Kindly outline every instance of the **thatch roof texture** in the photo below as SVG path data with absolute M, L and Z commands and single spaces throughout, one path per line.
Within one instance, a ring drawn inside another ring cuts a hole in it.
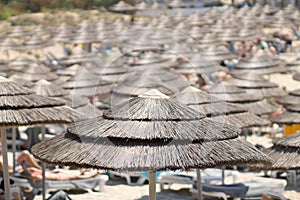
M 0 83 L 1 87 L 0 104 L 0 124 L 3 126 L 12 126 L 29 125 L 51 123 L 69 123 L 81 119 L 81 115 L 68 107 L 64 106 L 64 102 L 37 95 L 28 89 L 24 88 L 5 78 L 1 78 Z
M 268 162 L 268 159 L 245 141 L 236 138 L 240 130 L 226 124 L 216 123 L 204 118 L 200 113 L 196 112 L 177 102 L 156 90 L 152 90 L 144 94 L 114 108 L 104 113 L 103 118 L 84 121 L 79 125 L 75 125 L 68 129 L 68 133 L 43 142 L 33 147 L 32 151 L 35 156 L 43 161 L 59 164 L 92 167 L 106 169 L 111 169 L 135 171 L 149 171 L 169 169 L 179 169 L 202 168 L 247 162 Z M 121 125 L 125 122 L 125 126 Z
M 257 165 L 254 167 L 275 170 L 295 170 L 300 169 L 300 155 L 299 157 L 300 149 L 300 133 L 298 133 L 286 137 L 276 142 L 273 146 L 269 148 L 264 150 L 264 154 L 265 152 L 272 160 L 272 165 L 268 167 L 259 165 Z
M 65 96 L 69 94 L 69 91 L 65 90 L 61 88 L 57 85 L 54 85 L 47 81 L 42 79 L 42 80 L 39 81 L 35 83 L 35 87 L 34 85 L 31 89 L 35 91 L 38 95 L 40 95 L 48 97 L 56 97 Z

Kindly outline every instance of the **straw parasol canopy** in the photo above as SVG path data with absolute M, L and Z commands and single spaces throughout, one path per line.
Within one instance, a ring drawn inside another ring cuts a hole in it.
M 239 63 L 235 65 L 233 70 L 230 72 L 233 74 L 245 74 L 249 73 L 262 75 L 267 74 L 278 73 L 287 71 L 286 70 L 286 69 L 279 60 L 275 60 L 274 57 L 268 56 L 262 56 L 258 57 L 254 57 L 242 59 Z
M 296 90 L 294 90 L 289 92 L 289 95 L 282 97 L 276 98 L 276 102 L 281 104 L 288 105 L 295 105 L 300 104 L 300 89 Z
M 53 85 L 49 82 L 43 79 L 35 83 L 35 87 L 34 85 L 31 89 L 35 91 L 38 95 L 40 95 L 48 97 L 58 97 L 65 96 L 69 94 L 69 91 L 65 90 L 64 90 L 57 85 Z
M 24 87 L 30 88 L 34 86 L 34 83 L 30 81 L 28 81 L 22 78 L 21 76 L 17 75 L 13 75 L 8 78 L 8 79 L 12 81 L 18 83 L 16 84 L 20 85 Z
M 181 8 L 186 7 L 186 4 L 180 0 L 172 0 L 168 5 L 169 8 Z
M 229 50 L 229 49 L 224 46 L 210 46 L 212 47 L 208 47 L 205 51 L 202 52 L 203 56 L 205 56 L 209 59 L 214 61 L 218 61 L 234 59 L 237 58 L 237 55 L 232 54 Z
M 191 59 L 187 60 L 187 62 L 180 65 L 179 66 L 176 70 L 177 72 L 185 74 L 208 74 L 219 71 L 226 71 L 226 68 L 222 68 L 222 67 L 216 64 L 210 60 L 203 56 L 198 53 L 199 54 L 195 54 Z
M 239 130 L 230 125 L 226 124 L 222 125 L 218 122 L 214 122 L 205 118 L 202 114 L 195 111 L 164 95 L 156 90 L 151 91 L 130 100 L 110 110 L 104 112 L 103 117 L 99 118 L 80 122 L 69 128 L 67 133 L 36 145 L 32 149 L 33 155 L 44 161 L 57 164 L 72 165 L 83 167 L 91 167 L 103 169 L 109 169 L 135 171 L 151 171 L 171 169 L 172 170 L 178 169 L 203 168 L 248 162 L 268 162 L 268 159 L 254 148 L 247 142 L 237 138 Z M 208 152 L 213 145 L 213 153 Z M 209 162 L 207 159 L 209 155 Z
M 262 97 L 258 95 L 252 94 L 247 93 L 246 91 L 239 88 L 233 85 L 231 85 L 227 83 L 221 83 L 213 86 L 209 89 L 208 93 L 213 96 L 228 102 L 235 103 L 245 103 L 258 101 L 262 99 Z
M 31 35 L 30 31 L 26 30 L 22 27 L 21 26 L 17 26 L 15 27 L 7 33 L 8 37 L 22 37 L 26 36 Z
M 8 38 L 6 38 L 0 42 L 0 50 L 21 50 L 21 46 L 19 42 L 17 40 L 13 39 L 6 37 Z
M 34 82 L 36 82 L 42 79 L 44 79 L 48 81 L 53 81 L 57 79 L 59 77 L 54 73 L 49 70 L 51 69 L 41 64 L 34 63 L 17 72 L 14 73 L 19 76 L 20 76 L 26 80 Z
M 34 94 L 32 91 L 24 87 L 20 86 L 13 82 L 5 78 L 0 77 L 0 82 L 1 87 L 0 94 L 0 115 L 1 135 L 3 155 L 4 171 L 3 169 L 6 193 L 6 199 L 10 199 L 9 187 L 8 166 L 7 156 L 6 137 L 6 132 L 5 128 L 26 125 L 39 125 L 44 124 L 67 123 L 73 122 L 82 119 L 82 117 L 80 114 L 68 107 L 66 107 L 62 101 L 52 99 Z
M 226 102 L 221 99 L 215 97 L 205 92 L 190 86 L 184 90 L 174 96 L 175 99 L 191 108 L 196 110 L 204 114 L 209 117 L 221 122 L 224 121 L 227 123 L 231 124 L 240 128 L 244 128 L 256 126 L 262 126 L 270 123 L 268 122 L 270 121 L 262 119 L 251 113 L 246 109 L 242 106 Z
M 256 165 L 253 167 L 258 168 L 276 170 L 296 170 L 300 169 L 300 158 L 299 154 L 300 148 L 300 133 L 296 133 L 296 134 L 291 135 L 284 138 L 278 141 L 271 147 L 264 150 L 262 151 L 270 157 L 272 161 L 272 165 L 268 166 Z
M 300 73 L 296 73 L 298 74 L 293 75 L 293 79 L 297 81 L 300 81 Z
M 34 35 L 50 35 L 52 34 L 52 30 L 51 29 L 40 24 L 41 25 L 36 26 L 32 32 Z
M 66 67 L 60 70 L 57 70 L 56 73 L 57 75 L 62 76 L 70 77 L 75 76 L 78 70 L 80 69 L 81 65 L 77 64 L 73 64 L 75 65 L 72 65 L 68 67 Z
M 281 114 L 276 116 L 276 117 L 271 118 L 272 122 L 282 124 L 299 124 L 300 122 L 300 104 L 296 104 L 298 105 L 294 105 L 288 106 L 285 112 Z
M 52 45 L 52 44 L 48 39 L 47 41 L 42 39 L 38 36 L 37 35 L 33 35 L 30 39 L 26 40 L 23 45 L 24 49 L 39 49 L 47 47 Z
M 110 7 L 110 10 L 118 12 L 132 12 L 137 10 L 137 8 L 123 1 L 119 1 L 118 3 L 113 5 L 113 6 Z
M 256 95 L 260 95 L 265 98 L 270 97 L 275 97 L 284 96 L 288 94 L 282 89 L 278 87 L 278 85 L 267 80 L 261 76 L 256 74 L 250 74 L 238 74 L 233 76 L 235 77 L 227 81 L 229 84 L 237 86 L 239 88 L 244 89 L 248 92 L 251 93 L 255 93 Z

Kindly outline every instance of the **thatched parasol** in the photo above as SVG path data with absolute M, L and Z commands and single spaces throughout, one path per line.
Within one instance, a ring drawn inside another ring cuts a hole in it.
M 99 55 L 96 55 L 88 53 L 84 51 L 80 51 L 82 52 L 77 52 L 69 56 L 64 57 L 60 58 L 59 59 L 59 64 L 62 65 L 67 66 L 77 64 L 81 64 L 85 62 L 94 61 L 100 60 L 99 59 Z
M 38 95 L 40 95 L 48 97 L 58 97 L 65 96 L 69 94 L 69 91 L 65 90 L 64 90 L 57 85 L 53 85 L 49 82 L 43 79 L 42 79 L 35 83 L 35 85 L 31 89 L 35 91 Z
M 234 75 L 234 78 L 227 81 L 228 83 L 236 86 L 245 90 L 250 93 L 254 93 L 261 96 L 266 98 L 269 97 L 276 97 L 288 95 L 287 94 L 283 89 L 279 88 L 277 84 L 271 82 L 265 79 L 261 76 L 256 74 L 243 74 L 241 75 Z
M 27 57 L 21 56 L 19 56 L 17 57 L 12 60 L 10 60 L 8 64 L 10 69 L 14 71 L 20 71 L 32 64 L 36 62 L 35 61 Z
M 33 63 L 31 64 L 25 68 L 17 72 L 15 72 L 15 74 L 21 76 L 23 79 L 34 82 L 44 79 L 48 81 L 53 81 L 57 79 L 59 77 L 54 73 L 49 71 L 51 69 L 41 64 Z
M 238 103 L 253 102 L 261 100 L 262 98 L 261 96 L 253 94 L 250 94 L 243 90 L 233 85 L 231 85 L 225 82 L 226 83 L 221 83 L 213 86 L 208 90 L 209 94 L 225 101 L 233 103 Z
M 52 45 L 52 43 L 48 40 L 44 40 L 39 37 L 40 36 L 34 35 L 30 38 L 31 39 L 26 40 L 23 45 L 25 50 L 32 49 L 39 49 L 47 47 Z
M 119 1 L 118 3 L 113 5 L 113 6 L 110 7 L 110 10 L 118 12 L 132 12 L 137 10 L 138 9 L 133 6 L 123 1 Z
M 299 144 L 300 138 L 300 133 L 296 133 L 296 134 L 291 135 L 284 138 L 278 141 L 271 147 L 264 150 L 262 151 L 266 154 L 272 159 L 272 165 L 268 166 L 259 165 L 255 165 L 252 167 L 264 169 L 279 170 L 296 170 L 300 169 L 300 158 L 299 154 L 300 150 L 300 142 Z
M 237 58 L 237 55 L 233 54 L 224 46 L 213 46 L 209 47 L 204 51 L 201 53 L 209 59 L 214 61 L 218 61 L 234 59 Z
M 8 79 L 15 82 L 19 85 L 23 86 L 24 87 L 30 88 L 34 86 L 34 83 L 30 81 L 28 81 L 24 79 L 20 76 L 16 75 L 13 75 L 8 78 Z
M 293 79 L 299 81 L 300 81 L 300 73 L 296 73 L 298 74 L 293 75 Z
M 17 26 L 15 27 L 7 33 L 8 37 L 22 37 L 26 36 L 31 35 L 30 31 L 25 30 L 24 28 L 20 26 Z
M 272 118 L 271 119 L 272 122 L 282 124 L 299 124 L 300 122 L 300 104 L 296 104 L 298 105 L 294 105 L 288 106 L 285 112 Z
M 261 126 L 268 125 L 269 121 L 260 118 L 251 113 L 247 112 L 247 109 L 240 105 L 225 102 L 221 99 L 215 97 L 205 92 L 190 86 L 181 92 L 175 95 L 174 98 L 178 100 L 191 108 L 192 108 L 213 118 L 218 121 L 224 121 L 227 123 L 231 124 L 240 128 L 245 128 L 257 126 Z
M 20 42 L 17 41 L 17 40 L 9 38 L 6 38 L 0 42 L 0 50 L 21 50 L 21 47 Z
M 1 78 L 0 81 L 1 88 L 0 93 L 0 108 L 1 116 L 0 114 L 1 135 L 3 156 L 4 170 L 5 191 L 6 199 L 10 199 L 8 169 L 7 155 L 6 138 L 6 127 L 12 127 L 26 125 L 33 125 L 55 123 L 69 123 L 81 119 L 81 115 L 68 107 L 64 106 L 64 103 L 58 100 L 51 99 L 41 96 L 35 94 L 34 95 L 32 91 L 4 78 Z
M 180 0 L 172 0 L 168 5 L 169 8 L 182 8 L 187 6 L 185 3 Z
M 280 61 L 275 59 L 274 57 L 266 56 L 262 56 L 258 57 L 254 57 L 243 59 L 236 65 L 235 65 L 233 71 L 232 69 L 231 74 L 246 74 L 250 73 L 264 75 L 264 74 L 268 74 L 284 72 L 286 71 L 286 69 Z
M 66 76 L 68 77 L 75 76 L 77 72 L 81 66 L 82 65 L 76 64 L 72 65 L 70 67 L 66 67 L 60 70 L 57 70 L 56 73 L 57 74 L 60 76 Z
M 276 111 L 277 109 L 278 108 L 270 104 L 263 101 L 257 101 L 255 102 L 245 103 L 237 104 L 240 106 L 244 108 L 249 111 L 249 112 L 259 116 L 272 113 Z
M 226 68 L 222 68 L 221 66 L 216 64 L 204 56 L 200 55 L 200 53 L 196 54 L 190 59 L 185 63 L 176 68 L 176 71 L 180 73 L 187 74 L 208 74 L 219 71 L 226 71 Z
M 32 32 L 34 35 L 50 35 L 52 34 L 52 30 L 49 28 L 42 25 L 37 25 L 39 26 L 36 26 Z
M 295 105 L 300 104 L 300 89 L 292 91 L 291 92 L 290 90 L 289 95 L 282 97 L 276 98 L 276 102 L 277 102 L 281 104 L 288 105 Z
M 173 170 L 177 169 L 204 168 L 217 166 L 250 162 L 268 162 L 267 158 L 247 142 L 237 138 L 239 130 L 229 125 L 220 123 L 205 119 L 203 115 L 179 103 L 164 95 L 156 90 L 152 90 L 123 104 L 117 106 L 111 110 L 105 111 L 102 118 L 94 119 L 81 122 L 69 128 L 67 134 L 59 136 L 36 145 L 32 149 L 33 155 L 44 161 L 58 164 L 91 167 L 102 169 L 109 169 L 135 171 L 150 171 L 150 181 L 149 183 L 150 193 L 149 200 L 155 199 L 155 171 L 169 169 Z

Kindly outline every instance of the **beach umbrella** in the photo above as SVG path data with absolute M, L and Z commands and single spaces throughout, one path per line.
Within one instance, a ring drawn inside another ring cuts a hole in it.
M 81 66 L 82 65 L 77 64 L 73 64 L 75 65 L 72 65 L 68 67 L 66 67 L 62 69 L 56 71 L 56 74 L 63 77 L 69 77 L 69 78 L 76 75 L 77 72 Z
M 32 30 L 33 35 L 51 35 L 53 33 L 51 29 L 40 24 L 41 25 L 36 26 L 33 31 Z
M 199 53 L 196 53 L 192 58 L 187 60 L 188 61 L 180 65 L 176 68 L 176 71 L 183 74 L 205 74 L 209 75 L 211 73 L 219 71 L 226 71 L 227 69 L 223 67 L 223 68 L 219 65 L 216 64 L 210 60 L 209 60 L 203 56 Z
M 111 62 L 109 57 L 108 59 L 102 60 L 97 60 L 92 62 L 88 62 L 84 63 L 83 67 L 87 70 L 95 75 L 102 80 L 114 83 L 118 81 L 122 76 L 128 72 L 128 68 L 124 67 L 123 63 L 122 58 L 118 58 L 118 59 Z
M 113 11 L 120 12 L 133 12 L 137 10 L 137 8 L 123 1 L 119 1 L 119 2 L 110 7 L 109 9 Z
M 10 60 L 8 64 L 10 69 L 13 71 L 18 71 L 22 70 L 32 64 L 36 62 L 34 60 L 27 57 L 21 56 L 17 56 L 17 57 L 11 60 Z
M 228 48 L 224 46 L 211 46 L 207 48 L 205 48 L 205 51 L 201 52 L 203 56 L 204 56 L 213 61 L 220 61 L 225 60 L 236 59 L 237 57 L 238 56 L 230 52 Z
M 300 168 L 300 158 L 299 154 L 300 142 L 300 133 L 297 133 L 283 138 L 274 143 L 272 147 L 262 150 L 266 154 L 270 157 L 272 161 L 272 165 L 267 166 L 261 165 L 255 165 L 252 167 L 257 168 L 263 169 L 280 170 L 299 170 Z
M 268 122 L 270 121 L 262 119 L 254 114 L 250 113 L 243 105 L 239 105 L 232 103 L 227 102 L 222 99 L 214 97 L 214 96 L 206 92 L 200 90 L 191 86 L 190 86 L 173 96 L 175 99 L 191 108 L 200 112 L 204 114 L 209 117 L 219 121 L 224 121 L 228 123 L 238 127 L 242 129 L 257 126 L 262 126 L 270 123 Z
M 263 13 L 270 15 L 276 13 L 278 10 L 278 8 L 276 8 L 268 4 L 264 5 L 262 9 Z
M 10 76 L 8 79 L 12 81 L 17 83 L 17 84 L 22 86 L 25 87 L 30 88 L 34 86 L 34 83 L 30 81 L 28 81 L 22 78 L 21 76 L 17 75 L 13 74 L 15 75 Z
M 160 54 L 149 52 L 139 56 L 138 58 L 133 58 L 133 59 L 129 61 L 129 66 L 138 69 L 146 68 L 144 69 L 151 68 L 171 68 L 169 67 L 173 65 L 171 64 L 176 64 L 168 57 Z
M 111 82 L 103 80 L 102 78 L 97 75 L 96 75 L 90 71 L 85 68 L 80 68 L 75 76 L 70 79 L 63 85 L 62 88 L 71 92 L 71 94 L 84 96 L 87 97 L 104 94 L 110 93 L 113 87 L 113 85 Z
M 298 105 L 293 105 L 287 106 L 286 111 L 283 113 L 272 118 L 271 119 L 272 122 L 282 124 L 300 124 L 300 104 L 296 104 Z
M 31 32 L 27 30 L 26 30 L 22 27 L 21 26 L 17 26 L 15 27 L 7 33 L 7 36 L 10 37 L 22 37 L 26 36 L 31 35 Z
M 60 86 L 51 84 L 51 83 L 43 79 L 42 79 L 35 83 L 35 84 L 31 89 L 36 92 L 36 94 L 43 96 L 50 97 L 58 97 L 65 96 L 69 94 L 69 91 L 62 89 Z
M 47 47 L 52 45 L 52 43 L 48 40 L 44 40 L 39 37 L 40 36 L 34 35 L 32 37 L 24 42 L 22 47 L 27 50 L 34 49 L 39 49 Z
M 261 95 L 263 98 L 274 97 L 284 96 L 288 94 L 282 89 L 278 87 L 278 85 L 267 80 L 260 75 L 249 73 L 251 74 L 241 74 L 233 75 L 233 78 L 227 81 L 229 84 L 237 86 L 237 87 L 245 90 L 250 93 L 254 93 L 258 95 Z
M 180 0 L 172 0 L 169 4 L 168 2 L 168 7 L 171 8 L 181 8 L 186 7 L 186 3 L 185 3 Z
M 58 77 L 55 73 L 54 73 L 49 70 L 51 69 L 47 67 L 42 64 L 34 63 L 33 63 L 28 66 L 14 73 L 15 74 L 22 77 L 24 79 L 29 81 L 36 82 L 42 79 L 44 79 L 48 81 L 53 81 L 59 78 Z
M 260 57 L 243 58 L 239 63 L 235 65 L 233 69 L 230 73 L 233 74 L 247 74 L 249 73 L 262 75 L 271 74 L 275 73 L 286 72 L 286 68 L 283 65 L 281 61 L 274 59 L 274 57 L 268 56 L 258 56 Z
M 64 103 L 58 100 L 51 99 L 41 96 L 35 94 L 34 95 L 32 91 L 4 78 L 1 78 L 0 85 L 1 85 L 0 98 L 0 102 L 1 113 L 0 117 L 1 133 L 3 160 L 4 170 L 3 168 L 5 187 L 5 198 L 10 199 L 9 177 L 8 174 L 7 148 L 6 143 L 6 128 L 27 125 L 39 125 L 43 124 L 64 123 L 68 123 L 73 122 L 80 119 L 80 115 L 69 107 L 64 106 Z
M 293 79 L 297 81 L 300 81 L 300 73 L 296 73 L 298 74 L 293 75 Z
M 134 7 L 138 10 L 145 10 L 149 8 L 149 7 L 146 2 L 143 1 L 139 3 Z
M 290 91 L 288 95 L 281 97 L 279 97 L 275 99 L 277 103 L 283 104 L 286 105 L 295 105 L 300 104 L 300 89 L 295 90 L 291 91 Z
M 99 60 L 99 55 L 95 55 L 91 53 L 89 53 L 85 51 L 81 51 L 79 52 L 75 52 L 74 54 L 64 57 L 58 59 L 60 65 L 67 66 L 77 64 L 81 64 L 85 62 Z
M 17 41 L 17 40 L 10 38 L 6 37 L 8 38 L 6 38 L 0 42 L 0 50 L 6 51 L 9 50 L 21 50 L 21 46 L 20 42 Z
M 244 90 L 237 87 L 233 85 L 231 85 L 225 82 L 226 83 L 222 83 L 212 86 L 208 91 L 209 94 L 222 100 L 227 102 L 237 104 L 235 105 L 240 106 L 247 109 L 247 111 L 253 114 L 261 115 L 273 112 L 274 111 L 274 107 L 261 102 L 262 98 L 264 98 L 259 95 L 254 94 L 256 93 L 248 93 Z M 261 119 L 255 122 L 253 121 L 252 127 L 257 126 L 262 126 L 269 125 L 269 120 L 258 118 Z M 251 118 L 250 117 L 248 121 L 251 125 Z M 240 123 L 238 119 L 234 122 Z M 245 117 L 245 122 L 247 121 L 247 117 Z M 257 110 L 258 108 L 262 109 L 258 111 Z
M 32 148 L 33 155 L 41 160 L 56 164 L 71 165 L 85 167 L 92 167 L 102 169 L 108 169 L 132 171 L 150 171 L 149 190 L 149 200 L 155 200 L 155 172 L 159 170 L 174 170 L 178 169 L 187 170 L 193 168 L 200 168 L 214 167 L 222 165 L 252 162 L 259 162 L 268 163 L 268 159 L 251 145 L 247 142 L 237 138 L 239 130 L 230 125 L 224 124 L 206 119 L 202 114 L 187 107 L 161 93 L 156 90 L 151 90 L 122 104 L 118 105 L 111 109 L 104 112 L 103 117 L 80 122 L 69 128 L 67 133 L 38 144 Z M 208 152 L 211 146 L 214 146 L 211 153 Z

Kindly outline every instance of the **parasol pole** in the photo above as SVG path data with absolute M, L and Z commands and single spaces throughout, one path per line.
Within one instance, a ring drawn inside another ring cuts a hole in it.
M 149 172 L 149 200 L 156 200 L 156 171 L 152 172 Z
M 42 199 L 45 200 L 46 198 L 46 184 L 45 169 L 45 164 L 43 161 L 41 165 L 42 165 Z M 42 125 L 41 128 L 41 133 L 42 135 L 41 140 L 43 141 L 45 138 L 46 129 L 45 125 Z
M 2 148 L 3 166 L 3 176 L 5 188 L 5 198 L 6 200 L 10 200 L 11 199 L 10 192 L 9 173 L 8 162 L 7 147 L 6 130 L 5 128 L 1 127 L 1 136 Z
M 201 173 L 200 169 L 196 169 L 197 177 L 197 184 L 198 196 L 198 200 L 203 200 L 202 190 L 202 186 Z
M 225 167 L 223 165 L 222 170 L 222 185 L 225 185 Z
M 16 128 L 12 128 L 12 149 L 13 153 L 12 151 L 13 155 L 13 173 L 16 173 L 15 169 L 16 165 L 16 159 L 15 161 L 16 156 L 15 158 L 16 152 Z

